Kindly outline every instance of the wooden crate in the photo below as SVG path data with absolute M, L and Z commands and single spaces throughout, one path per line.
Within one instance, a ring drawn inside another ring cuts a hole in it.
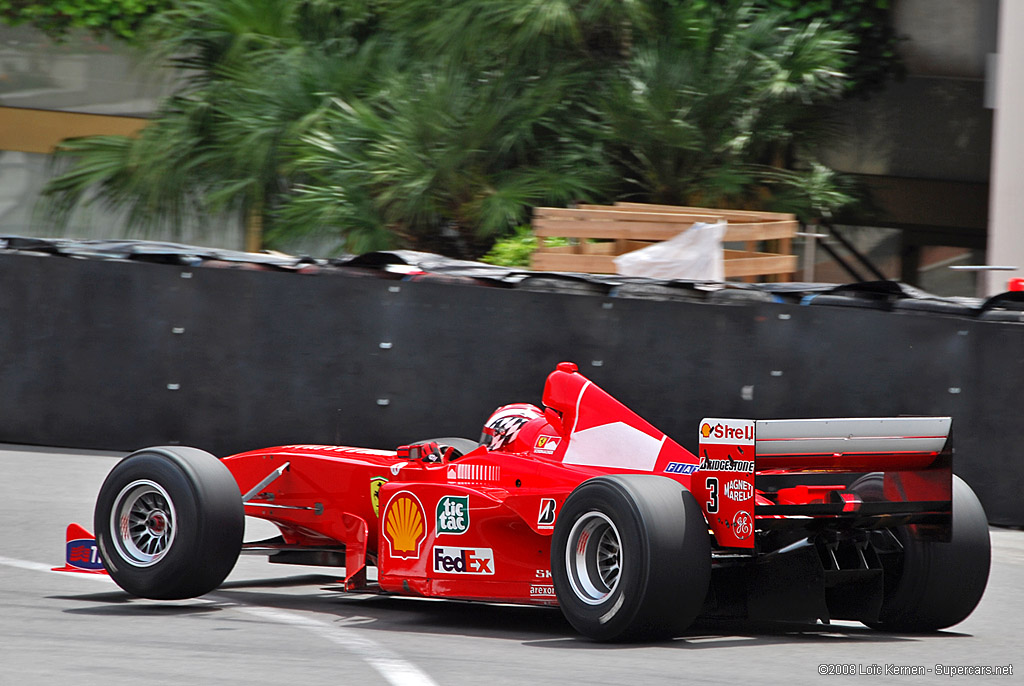
M 615 256 L 675 237 L 696 222 L 713 223 L 726 220 L 724 259 L 725 277 L 752 280 L 756 277 L 767 276 L 786 281 L 797 269 L 797 259 L 791 252 L 792 239 L 799 226 L 792 214 L 626 203 L 613 206 L 584 205 L 576 208 L 534 208 L 533 229 L 541 244 L 531 257 L 531 267 L 536 270 L 599 273 L 615 273 Z M 550 247 L 542 245 L 547 237 L 570 238 L 570 246 Z

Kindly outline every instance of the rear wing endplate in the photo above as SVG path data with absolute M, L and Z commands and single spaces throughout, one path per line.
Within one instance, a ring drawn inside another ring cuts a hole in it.
M 952 484 L 951 417 L 892 417 L 820 419 L 756 420 L 706 418 L 700 422 L 699 470 L 695 474 L 690 488 L 703 508 L 720 547 L 754 549 L 754 530 L 806 526 L 819 519 L 839 519 L 851 526 L 876 527 L 912 522 L 937 523 L 948 529 Z M 862 475 L 876 472 L 884 474 L 883 499 L 866 502 L 851 485 Z

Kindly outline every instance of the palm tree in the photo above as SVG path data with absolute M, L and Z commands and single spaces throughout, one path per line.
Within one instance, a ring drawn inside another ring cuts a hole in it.
M 821 113 L 815 106 L 841 94 L 840 65 L 845 36 L 817 22 L 794 28 L 750 0 L 428 0 L 185 0 L 156 18 L 151 33 L 159 55 L 182 71 L 183 82 L 137 139 L 111 137 L 66 141 L 59 156 L 67 165 L 46 190 L 58 217 L 90 199 L 127 211 L 133 227 L 180 226 L 187 217 L 228 211 L 262 232 L 248 246 L 284 246 L 293 237 L 313 232 L 335 238 L 338 249 L 352 251 L 406 245 L 471 257 L 481 255 L 495 239 L 526 220 L 533 205 L 639 198 L 663 202 L 811 207 L 846 200 L 832 190 L 835 178 L 814 165 L 814 132 Z M 814 185 L 814 198 L 794 191 Z
M 379 91 L 367 98 L 337 99 L 316 132 L 305 137 L 294 167 L 309 179 L 286 206 L 277 221 L 282 231 L 327 230 L 346 227 L 345 249 L 359 251 L 397 243 L 474 258 L 488 249 L 494 238 L 528 219 L 529 208 L 538 204 L 563 203 L 599 196 L 610 175 L 600 150 L 577 132 L 586 122 L 574 121 L 563 101 L 564 93 L 583 87 L 573 68 L 550 69 L 546 79 L 526 79 L 500 72 L 481 73 L 459 65 L 434 63 L 417 69 L 395 70 L 382 79 Z
M 800 183 L 793 167 L 804 167 L 810 172 L 817 135 L 828 118 L 818 105 L 841 97 L 843 86 L 842 57 L 848 37 L 815 21 L 801 27 L 786 26 L 780 13 L 761 10 L 748 2 L 720 2 L 697 10 L 694 5 L 679 5 L 661 19 L 673 27 L 640 44 L 605 90 L 602 105 L 610 153 L 623 170 L 627 185 L 622 190 L 658 203 L 760 206 L 771 205 L 770 185 Z M 789 168 L 790 175 L 776 173 Z
M 61 222 L 81 203 L 99 202 L 112 209 L 127 211 L 127 224 L 139 231 L 157 229 L 178 233 L 190 217 L 210 217 L 227 211 L 254 229 L 271 225 L 274 210 L 291 187 L 287 172 L 288 146 L 329 101 L 329 94 L 355 92 L 372 71 L 370 42 L 359 41 L 372 18 L 360 2 L 352 2 L 353 11 L 347 14 L 343 3 L 320 0 L 188 0 L 157 16 L 149 28 L 155 52 L 185 75 L 179 89 L 161 104 L 150 125 L 136 138 L 110 136 L 65 140 L 56 154 L 61 171 L 43 190 L 51 214 Z M 247 248 L 263 248 L 263 237 L 251 231 Z
M 422 55 L 446 55 L 456 61 L 480 64 L 487 62 L 533 71 L 567 60 L 583 60 L 592 66 L 617 61 L 628 52 L 635 31 L 657 29 L 652 24 L 652 8 L 661 4 L 660 0 L 478 0 L 471 2 L 460 0 L 401 0 L 388 9 L 386 21 L 396 34 L 406 36 Z

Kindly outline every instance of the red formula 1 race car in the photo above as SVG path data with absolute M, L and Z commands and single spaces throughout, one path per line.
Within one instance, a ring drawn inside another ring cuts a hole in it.
M 698 454 L 689 452 L 580 374 L 573 363 L 561 363 L 548 377 L 543 394 L 544 410 L 526 404 L 501 407 L 486 424 L 482 443 L 465 439 L 435 439 L 389 451 L 317 445 L 289 445 L 218 458 L 191 447 L 154 447 L 133 453 L 115 466 L 101 488 L 95 510 L 96 543 L 106 571 L 128 593 L 153 599 L 181 599 L 213 591 L 232 569 L 240 551 L 266 554 L 272 562 L 344 567 L 343 589 L 418 596 L 559 606 L 572 626 L 597 641 L 676 636 L 699 616 L 822 621 L 846 619 L 893 631 L 928 631 L 955 625 L 971 613 L 983 594 L 989 573 L 990 547 L 985 513 L 970 487 L 951 474 L 950 418 L 757 420 L 705 419 L 700 424 Z M 280 537 L 243 544 L 244 514 L 277 524 Z M 69 567 L 89 567 L 81 548 L 69 544 Z M 376 583 L 366 575 L 369 565 L 377 566 Z

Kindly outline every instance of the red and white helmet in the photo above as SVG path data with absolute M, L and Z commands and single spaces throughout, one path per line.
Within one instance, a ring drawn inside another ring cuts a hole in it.
M 527 403 L 517 403 L 503 406 L 494 411 L 485 423 L 481 437 L 480 442 L 490 450 L 499 450 L 514 440 L 522 427 L 528 421 L 543 417 L 543 413 L 537 406 Z

